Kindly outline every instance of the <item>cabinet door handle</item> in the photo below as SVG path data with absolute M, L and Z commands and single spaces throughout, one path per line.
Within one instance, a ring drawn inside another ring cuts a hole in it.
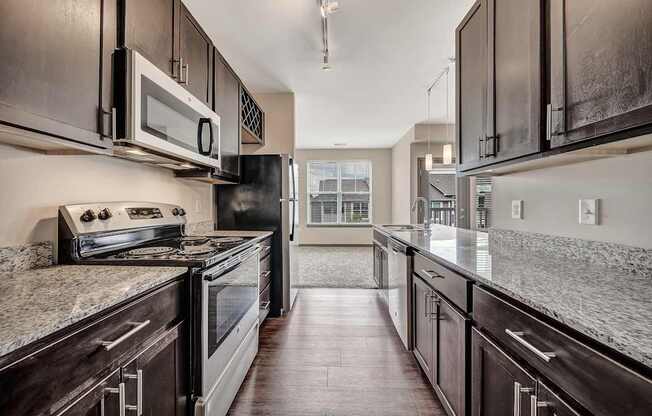
M 539 358 L 548 363 L 551 359 L 556 357 L 556 354 L 553 352 L 543 352 L 538 349 L 531 344 L 523 338 L 525 332 L 519 331 L 513 331 L 509 329 L 505 329 L 505 332 L 511 337 L 524 347 L 533 353 Z
M 540 408 L 544 408 L 551 407 L 552 403 L 544 401 L 538 401 L 538 397 L 535 395 L 531 395 L 530 398 L 530 416 L 538 416 L 538 409 Z M 556 416 L 556 413 L 553 413 L 553 416 Z
M 483 154 L 484 146 L 484 139 L 481 137 L 479 137 L 478 140 L 478 153 L 479 159 L 485 158 L 484 157 L 484 152 Z
M 260 274 L 261 279 L 262 278 L 266 278 L 270 276 L 269 275 L 271 274 L 271 271 L 265 271 Z
M 118 394 L 119 402 L 119 416 L 126 416 L 125 389 L 125 384 L 120 382 L 117 388 L 105 388 L 104 391 L 105 394 Z M 104 399 L 102 399 L 101 406 L 101 415 L 104 416 Z
M 425 305 L 424 312 L 424 317 L 427 318 L 429 317 L 429 306 L 430 302 L 428 301 L 429 295 L 429 294 L 430 293 L 426 292 L 424 294 L 424 307 Z
M 521 383 L 514 381 L 514 394 L 513 401 L 514 399 L 513 406 L 513 416 L 521 416 L 521 393 L 530 393 L 534 392 L 534 388 L 522 387 Z
M 135 374 L 126 374 L 123 376 L 127 379 L 136 379 L 137 383 L 137 402 L 136 406 L 130 405 L 125 405 L 126 410 L 131 410 L 131 411 L 135 410 L 138 416 L 142 416 L 143 402 L 143 374 L 142 369 L 138 369 Z
M 271 301 L 266 301 L 259 305 L 259 309 L 262 310 L 268 310 L 271 303 Z
M 548 104 L 546 108 L 546 138 L 548 142 L 550 142 L 552 137 L 552 104 Z
M 484 150 L 484 157 L 490 156 L 493 157 L 497 156 L 498 150 L 498 144 L 499 136 L 497 135 L 495 136 L 489 136 L 485 138 L 484 145 L 485 149 Z M 488 143 L 491 143 L 490 150 L 490 152 L 487 152 L 486 147 Z
M 103 346 L 106 351 L 109 351 L 116 347 L 123 342 L 143 329 L 150 324 L 150 320 L 147 320 L 143 322 L 128 322 L 127 324 L 134 327 L 133 328 L 118 338 L 113 341 L 107 341 L 101 340 L 97 342 L 99 344 Z

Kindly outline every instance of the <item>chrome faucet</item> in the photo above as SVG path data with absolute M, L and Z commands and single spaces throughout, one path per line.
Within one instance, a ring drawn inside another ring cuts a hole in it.
M 417 209 L 419 201 L 423 203 L 423 225 L 425 231 L 430 231 L 430 218 L 427 207 L 428 209 L 429 200 L 424 197 L 419 196 L 415 198 L 415 199 L 411 207 L 411 211 L 413 212 Z M 418 216 L 418 211 L 417 214 Z

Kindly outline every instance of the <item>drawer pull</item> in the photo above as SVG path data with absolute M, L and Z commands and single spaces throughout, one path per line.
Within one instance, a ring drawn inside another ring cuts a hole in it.
M 102 340 L 98 341 L 98 344 L 102 345 L 106 351 L 109 351 L 116 347 L 120 344 L 140 331 L 150 324 L 150 320 L 147 320 L 143 322 L 128 322 L 127 324 L 134 327 L 133 328 L 118 338 L 113 341 L 106 341 Z
M 551 406 L 551 403 L 543 401 L 538 401 L 538 399 L 536 395 L 531 395 L 530 398 L 530 416 L 538 416 L 538 408 L 545 408 Z M 553 413 L 554 416 L 556 416 L 556 413 Z
M 265 301 L 259 305 L 259 309 L 262 310 L 269 310 L 269 309 L 271 302 L 272 301 Z
M 523 338 L 525 332 L 519 331 L 512 331 L 509 329 L 505 329 L 505 332 L 511 337 L 524 347 L 533 353 L 539 358 L 547 362 L 556 357 L 556 354 L 552 352 L 543 352 L 538 349 L 531 344 Z
M 266 278 L 270 276 L 269 275 L 271 274 L 271 271 L 265 271 L 260 274 L 261 279 L 262 278 Z
M 445 277 L 440 275 L 435 272 L 431 270 L 430 271 L 423 269 L 421 271 L 422 274 L 431 279 L 440 278 L 440 279 L 444 279 Z

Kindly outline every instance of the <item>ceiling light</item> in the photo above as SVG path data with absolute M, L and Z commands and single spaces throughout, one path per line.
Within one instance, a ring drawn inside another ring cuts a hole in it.
M 189 163 L 183 163 L 179 165 L 180 167 L 188 169 L 194 169 L 198 168 L 196 166 Z
M 452 164 L 452 144 L 445 144 L 443 147 L 443 164 L 449 165 Z
M 324 55 L 323 58 L 322 65 L 321 69 L 325 71 L 330 71 L 332 68 L 329 63 L 329 60 L 328 55 Z
M 333 146 L 340 147 L 346 146 L 348 144 L 346 143 L 334 143 Z

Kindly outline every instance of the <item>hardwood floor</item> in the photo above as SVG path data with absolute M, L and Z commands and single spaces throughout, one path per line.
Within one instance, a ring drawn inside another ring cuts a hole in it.
M 285 416 L 332 415 L 420 415 L 441 416 L 445 414 L 434 393 L 427 384 L 411 353 L 404 349 L 375 290 L 355 289 L 302 289 L 296 301 L 294 309 L 288 318 L 268 320 L 261 328 L 259 353 L 229 412 L 232 416 L 249 415 L 281 415 Z

